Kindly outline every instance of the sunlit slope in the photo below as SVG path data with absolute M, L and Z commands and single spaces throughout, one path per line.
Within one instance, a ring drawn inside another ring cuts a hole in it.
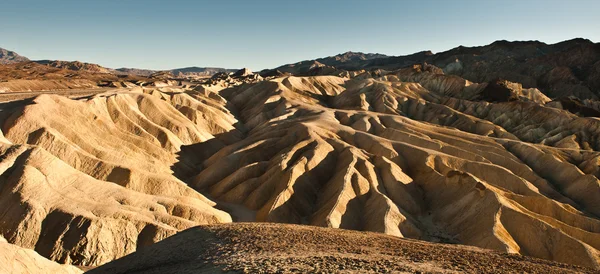
M 232 130 L 235 119 L 220 105 L 224 102 L 195 93 L 193 97 L 186 94 L 113 94 L 77 101 L 58 96 L 42 95 L 29 104 L 10 109 L 3 120 L 4 142 L 1 146 L 2 161 L 0 167 L 2 182 L 0 195 L 1 233 L 11 242 L 27 248 L 33 248 L 42 255 L 60 262 L 82 265 L 98 265 L 132 252 L 138 247 L 150 244 L 183 229 L 197 225 L 232 221 L 229 214 L 214 208 L 215 204 L 174 176 L 172 169 L 177 161 L 177 152 L 182 145 L 200 142 L 213 138 L 213 134 Z M 183 160 L 177 169 L 185 173 L 189 168 Z

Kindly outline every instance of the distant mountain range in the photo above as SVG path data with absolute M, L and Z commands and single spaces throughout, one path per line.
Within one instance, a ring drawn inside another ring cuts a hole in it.
M 76 61 L 46 60 L 34 60 L 32 62 L 57 68 L 66 69 L 77 71 L 83 71 L 95 73 L 112 73 L 118 75 L 130 75 L 147 77 L 158 72 L 166 72 L 171 73 L 176 77 L 185 77 L 190 76 L 209 77 L 217 73 L 223 72 L 230 73 L 237 71 L 239 69 L 233 69 L 209 67 L 188 67 L 162 71 L 158 70 L 154 70 L 133 68 L 122 68 L 114 69 L 108 68 L 95 64 Z M 0 48 L 0 64 L 4 65 L 32 61 L 28 58 L 20 55 L 13 51 Z
M 558 97 L 572 95 L 586 99 L 600 99 L 600 43 L 595 43 L 586 39 L 577 38 L 554 44 L 548 44 L 537 41 L 512 41 L 499 40 L 488 45 L 471 47 L 459 46 L 444 52 L 434 53 L 427 50 L 404 56 L 388 56 L 380 54 L 369 54 L 350 52 L 330 57 L 304 61 L 285 65 L 273 69 L 260 71 L 261 76 L 288 74 L 300 76 L 323 75 L 343 75 L 344 71 L 374 71 L 379 70 L 392 71 L 418 64 L 426 63 L 440 68 L 442 73 L 459 76 L 473 82 L 488 82 L 500 78 L 515 82 L 522 83 L 525 88 L 539 88 L 550 97 Z
M 164 71 L 143 69 L 129 68 L 120 68 L 113 70 L 118 74 L 122 74 L 144 76 L 149 76 L 158 72 L 167 72 L 172 74 L 177 77 L 194 76 L 204 76 L 209 77 L 217 73 L 224 72 L 228 73 L 237 71 L 238 69 L 215 68 L 213 67 L 188 67 L 184 68 L 180 68 L 169 70 Z
M 70 61 L 48 60 L 39 60 L 34 62 L 43 65 L 51 66 L 52 67 L 71 70 L 78 71 L 83 71 L 97 73 L 112 73 L 113 70 L 101 66 L 96 64 L 86 63 L 78 61 Z
M 356 73 L 379 70 L 391 71 L 413 65 L 426 63 L 440 68 L 443 73 L 459 76 L 473 82 L 487 82 L 499 78 L 521 83 L 528 88 L 539 88 L 550 97 L 558 97 L 570 94 L 583 98 L 595 99 L 600 98 L 600 80 L 598 76 L 600 69 L 600 44 L 584 39 L 578 38 L 554 44 L 548 44 L 537 41 L 519 41 L 511 42 L 502 40 L 483 46 L 470 47 L 460 46 L 443 52 L 435 53 L 428 50 L 402 56 L 391 56 L 375 53 L 347 52 L 333 56 L 283 65 L 276 68 L 261 71 L 260 75 L 265 77 L 289 74 L 298 76 L 321 75 L 343 75 L 349 71 Z M 190 67 L 161 71 L 131 68 L 110 69 L 98 65 L 80 62 L 54 61 L 33 61 L 45 65 L 78 71 L 148 77 L 158 72 L 171 74 L 175 77 L 209 77 L 220 72 L 231 73 L 238 69 L 206 67 Z M 30 60 L 12 51 L 0 49 L 0 63 L 7 64 Z
M 186 76 L 192 75 L 199 76 L 211 76 L 217 73 L 223 72 L 228 73 L 232 73 L 237 71 L 240 69 L 227 69 L 223 68 L 205 67 L 185 67 L 187 68 L 182 68 L 170 70 L 170 72 L 177 76 L 185 75 Z

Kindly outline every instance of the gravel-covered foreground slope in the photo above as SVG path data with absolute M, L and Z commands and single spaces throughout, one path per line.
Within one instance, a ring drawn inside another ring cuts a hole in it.
M 154 245 L 118 260 L 99 267 L 87 272 L 91 274 L 108 273 L 549 273 L 592 273 L 594 270 L 554 262 L 458 245 L 434 244 L 421 241 L 409 240 L 381 234 L 305 226 L 277 224 L 258 224 L 241 223 L 195 227 L 180 233 Z

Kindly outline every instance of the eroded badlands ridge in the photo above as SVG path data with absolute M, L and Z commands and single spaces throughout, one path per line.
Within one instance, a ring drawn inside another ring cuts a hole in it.
M 564 110 L 561 102 L 552 101 L 538 90 L 505 81 L 474 83 L 424 65 L 385 73 L 366 73 L 345 78 L 334 76 L 282 77 L 226 88 L 217 84 L 184 89 L 148 88 L 102 94 L 76 100 L 54 95 L 42 95 L 32 100 L 4 105 L 0 114 L 3 137 L 0 152 L 0 234 L 11 243 L 31 249 L 56 262 L 87 266 L 99 266 L 193 226 L 238 221 L 280 222 L 369 231 L 437 242 L 458 243 L 595 268 L 600 268 L 600 158 L 599 121 Z
M 7 243 L 4 238 L 0 237 L 0 272 L 4 273 L 69 273 L 74 274 L 83 272 L 74 266 L 61 265 L 55 262 L 53 262 L 41 256 L 32 250 L 23 248 Z

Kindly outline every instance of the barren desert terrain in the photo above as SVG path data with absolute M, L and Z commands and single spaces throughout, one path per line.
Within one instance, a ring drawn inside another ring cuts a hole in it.
M 0 183 L 0 224 L 2 271 L 33 271 L 110 273 L 313 272 L 559 273 L 599 271 L 600 263 L 600 45 L 587 40 L 577 39 L 556 44 L 499 41 L 483 47 L 460 47 L 437 54 L 426 52 L 396 57 L 352 52 L 283 66 L 254 73 L 246 68 L 233 73 L 216 68 L 212 77 L 205 78 L 206 69 L 185 74 L 186 70 L 131 74 L 86 63 L 14 60 L 0 66 Z

